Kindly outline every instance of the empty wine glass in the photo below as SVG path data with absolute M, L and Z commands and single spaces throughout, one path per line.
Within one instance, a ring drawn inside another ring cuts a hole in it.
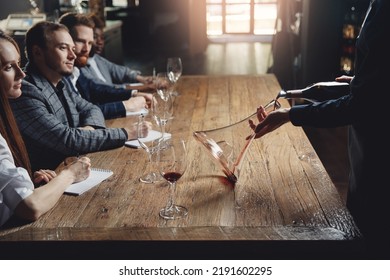
M 151 184 L 159 181 L 162 179 L 158 171 L 154 171 L 152 158 L 153 154 L 157 151 L 159 141 L 163 135 L 161 131 L 161 123 L 154 121 L 154 118 L 149 114 L 143 114 L 139 115 L 138 119 L 137 132 L 137 137 L 139 144 L 146 152 L 148 156 L 148 162 L 149 160 L 148 168 L 148 172 L 140 177 L 139 180 L 144 183 Z M 146 126 L 150 126 L 149 127 L 148 135 L 145 137 L 144 131 Z
M 167 60 L 167 69 L 168 77 L 171 82 L 172 83 L 174 88 L 176 87 L 175 86 L 180 77 L 181 77 L 183 68 L 182 66 L 182 62 L 180 57 L 169 57 Z M 179 95 L 177 91 L 174 89 L 172 92 L 172 93 L 174 96 L 178 96 Z
M 170 193 L 166 206 L 160 210 L 159 214 L 162 218 L 167 219 L 177 219 L 185 217 L 188 213 L 188 211 L 186 207 L 175 204 L 175 195 L 176 183 L 183 175 L 186 170 L 187 166 L 187 152 L 186 145 L 184 140 L 179 138 L 172 138 L 167 139 L 160 139 L 160 145 L 157 152 L 157 162 L 161 176 L 169 183 Z
M 155 87 L 157 92 L 161 97 L 162 98 L 167 98 L 165 97 L 169 94 L 171 94 L 172 88 L 172 84 L 170 80 L 169 81 L 168 73 L 166 72 L 158 72 L 155 78 Z
M 157 89 L 157 93 L 153 94 L 153 97 L 151 105 L 151 110 L 156 122 L 160 123 L 163 136 L 164 137 L 165 137 L 166 131 L 166 127 L 169 120 L 173 118 L 173 100 L 171 94 L 169 93 L 169 89 L 162 87 L 158 88 Z

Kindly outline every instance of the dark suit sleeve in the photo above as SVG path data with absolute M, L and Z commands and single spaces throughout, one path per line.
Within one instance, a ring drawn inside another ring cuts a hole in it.
M 329 127 L 345 126 L 351 123 L 353 116 L 352 112 L 353 108 L 350 104 L 352 98 L 351 94 L 343 97 L 336 100 L 332 100 L 319 103 L 304 105 L 297 105 L 292 107 L 289 114 L 290 116 L 291 123 L 296 126 L 305 126 L 320 127 L 324 128 Z
M 109 84 L 105 84 L 102 82 L 88 78 L 81 72 L 81 73 L 78 79 L 78 85 L 80 92 L 86 93 L 88 93 L 89 101 L 95 104 L 101 104 L 109 102 L 128 100 L 131 96 L 131 91 L 123 88 L 118 88 L 113 85 Z
M 108 103 L 100 104 L 97 105 L 103 113 L 105 119 L 111 119 L 115 118 L 124 117 L 126 116 L 126 111 L 124 106 L 122 102 L 120 101 L 116 102 L 112 102 Z

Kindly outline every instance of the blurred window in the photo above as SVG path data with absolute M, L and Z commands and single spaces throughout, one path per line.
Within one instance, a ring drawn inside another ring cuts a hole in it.
M 277 16 L 277 0 L 206 0 L 207 22 L 207 34 L 213 36 L 228 34 L 241 34 L 264 35 L 272 35 L 275 31 L 275 23 Z

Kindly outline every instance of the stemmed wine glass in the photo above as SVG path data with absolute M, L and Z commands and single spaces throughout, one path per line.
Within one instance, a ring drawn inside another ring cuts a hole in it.
M 167 60 L 167 71 L 169 80 L 170 80 L 174 88 L 180 77 L 181 77 L 183 68 L 182 66 L 182 62 L 180 57 L 169 57 Z M 173 89 L 172 93 L 174 96 L 178 96 L 179 95 L 177 91 Z
M 156 80 L 156 89 L 157 93 L 153 95 L 152 103 L 151 105 L 152 113 L 156 121 L 160 123 L 163 137 L 165 137 L 166 130 L 166 126 L 169 120 L 173 118 L 173 101 L 172 96 L 170 91 L 171 89 L 169 81 L 167 77 L 167 72 L 157 73 Z
M 162 97 L 160 98 L 164 98 L 169 94 L 171 94 L 172 88 L 172 83 L 170 80 L 167 72 L 158 72 L 155 78 L 155 86 L 157 93 Z
M 157 151 L 158 146 L 159 142 L 163 135 L 161 129 L 161 123 L 154 121 L 154 118 L 149 113 L 145 115 L 143 114 L 139 115 L 138 119 L 137 130 L 137 139 L 139 144 L 146 152 L 148 156 L 149 165 L 148 166 L 148 173 L 144 174 L 139 178 L 140 182 L 151 184 L 159 181 L 162 179 L 158 172 L 159 171 L 153 171 L 153 164 L 152 157 Z M 148 135 L 149 136 L 145 137 L 145 127 L 148 126 L 149 128 Z
M 170 193 L 166 206 L 160 210 L 159 214 L 161 218 L 168 219 L 177 219 L 185 217 L 188 213 L 188 211 L 186 207 L 175 204 L 175 195 L 176 183 L 183 175 L 186 170 L 187 166 L 187 151 L 185 142 L 183 139 L 170 137 L 172 138 L 166 139 L 160 139 L 160 145 L 157 152 L 157 162 L 161 176 L 169 183 Z

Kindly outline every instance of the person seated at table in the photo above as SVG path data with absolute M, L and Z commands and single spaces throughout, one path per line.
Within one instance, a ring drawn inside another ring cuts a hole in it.
M 104 57 L 104 52 L 105 42 L 104 31 L 105 23 L 95 13 L 92 13 L 88 15 L 92 20 L 94 23 L 94 43 L 89 60 L 96 54 L 102 57 Z
M 336 77 L 336 81 L 350 82 L 350 93 L 338 99 L 312 104 L 280 109 L 267 114 L 261 106 L 258 110 L 258 118 L 260 122 L 257 126 L 251 125 L 257 133 L 257 138 L 273 131 L 289 121 L 296 126 L 333 127 L 348 125 L 349 135 L 348 149 L 351 167 L 347 200 L 347 206 L 367 242 L 369 252 L 377 256 L 382 253 L 390 257 L 390 224 L 388 220 L 390 190 L 388 180 L 388 165 L 384 163 L 390 155 L 387 127 L 388 123 L 388 112 L 384 108 L 389 102 L 388 72 L 386 67 L 390 64 L 390 55 L 387 45 L 383 43 L 388 36 L 388 31 L 384 26 L 388 25 L 390 10 L 390 0 L 373 0 L 370 4 L 356 44 L 355 72 L 353 77 L 345 76 Z
M 22 83 L 22 95 L 17 98 L 10 100 L 13 111 L 27 148 L 32 166 L 32 170 L 47 169 L 54 169 L 67 157 L 122 147 L 126 141 L 137 137 L 137 123 L 131 123 L 122 128 L 106 128 L 104 116 L 99 108 L 74 92 L 71 84 L 65 77 L 71 75 L 73 71 L 73 67 L 76 56 L 74 52 L 75 46 L 66 26 L 57 23 L 42 21 L 32 26 L 26 33 L 26 52 L 28 60 L 26 67 L 26 76 Z M 145 123 L 142 132 L 146 137 L 150 124 Z
M 49 210 L 54 207 L 60 197 L 67 187 L 73 183 L 84 180 L 89 176 L 90 168 L 90 159 L 86 157 L 77 160 L 60 171 L 58 175 L 53 170 L 40 170 L 33 173 L 31 170 L 28 154 L 8 100 L 18 98 L 21 94 L 21 83 L 25 75 L 19 65 L 20 61 L 20 54 L 18 45 L 12 38 L 0 31 L 0 227 L 14 214 L 23 219 L 30 221 L 34 221 Z M 35 188 L 33 184 L 38 184 L 43 186 Z
M 65 25 L 69 30 L 75 44 L 75 52 L 77 56 L 73 73 L 70 78 L 74 86 L 85 99 L 97 105 L 102 111 L 106 119 L 110 119 L 120 117 L 125 117 L 128 112 L 135 112 L 148 107 L 147 102 L 151 102 L 152 94 L 139 92 L 138 91 L 124 88 L 119 88 L 112 84 L 105 83 L 93 77 L 88 77 L 83 74 L 83 69 L 87 67 L 87 60 L 93 44 L 94 43 L 93 32 L 94 23 L 89 17 L 84 14 L 70 13 L 65 13 L 59 20 L 60 23 Z
M 140 71 L 128 67 L 123 65 L 116 64 L 106 59 L 103 54 L 104 52 L 105 41 L 104 34 L 104 22 L 95 14 L 93 13 L 88 15 L 94 21 L 94 44 L 88 60 L 88 67 L 83 68 L 82 71 L 86 76 L 95 78 L 107 83 L 120 85 L 137 82 L 153 88 L 153 76 L 142 76 Z

